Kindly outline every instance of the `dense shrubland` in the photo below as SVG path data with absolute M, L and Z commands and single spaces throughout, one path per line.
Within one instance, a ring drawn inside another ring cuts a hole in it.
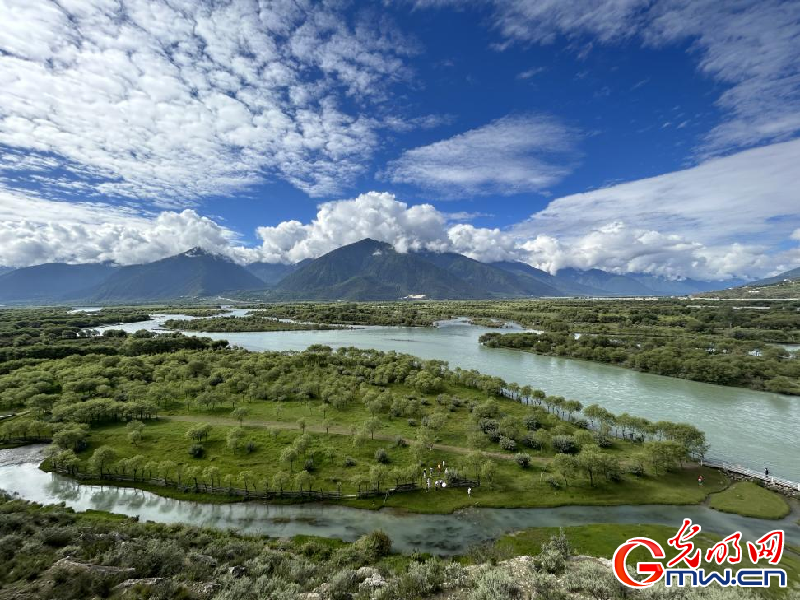
M 662 586 L 641 594 L 624 588 L 614 579 L 608 566 L 599 560 L 575 559 L 567 536 L 562 533 L 545 542 L 538 555 L 497 562 L 443 559 L 425 555 L 401 556 L 391 553 L 391 541 L 379 530 L 349 544 L 315 538 L 275 539 L 239 535 L 233 532 L 178 525 L 144 524 L 99 513 L 79 514 L 60 506 L 42 507 L 0 495 L 0 600 L 111 598 L 213 600 L 294 600 L 301 598 L 327 600 L 413 600 L 424 598 L 479 600 L 523 600 L 531 598 L 568 600 L 640 598 L 650 600 L 741 600 L 752 597 L 735 590 L 709 589 L 668 591 Z

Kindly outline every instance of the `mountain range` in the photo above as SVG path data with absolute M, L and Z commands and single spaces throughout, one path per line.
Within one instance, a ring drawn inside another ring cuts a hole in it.
M 457 253 L 397 252 L 391 244 L 365 239 L 336 249 L 316 259 L 308 259 L 296 264 L 254 263 L 242 266 L 225 257 L 197 248 L 155 262 L 121 267 L 108 264 L 46 264 L 16 269 L 0 274 L 0 303 L 13 304 L 113 304 L 159 302 L 235 296 L 255 300 L 393 300 L 411 297 L 438 299 L 474 299 L 553 296 L 618 296 L 684 295 L 739 285 L 740 281 L 721 283 L 688 279 L 672 280 L 643 273 L 616 274 L 597 269 L 583 270 L 566 268 L 554 275 L 520 262 L 483 263 Z

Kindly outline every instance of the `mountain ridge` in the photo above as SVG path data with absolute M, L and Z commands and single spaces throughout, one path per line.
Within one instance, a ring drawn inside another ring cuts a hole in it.
M 571 268 L 561 269 L 554 275 L 521 262 L 505 261 L 484 263 L 457 253 L 423 251 L 399 252 L 390 244 L 367 238 L 335 249 L 316 259 L 306 259 L 296 264 L 264 263 L 238 264 L 226 256 L 197 247 L 154 262 L 120 267 L 108 264 L 73 265 L 54 263 L 16 269 L 0 274 L 0 303 L 95 303 L 112 304 L 152 302 L 213 297 L 223 293 L 236 294 L 267 301 L 306 300 L 394 300 L 410 297 L 423 297 L 431 299 L 476 299 L 575 296 L 631 296 L 688 295 L 730 287 L 730 282 L 713 282 L 684 279 L 671 280 L 645 273 L 613 273 L 596 269 L 582 270 Z

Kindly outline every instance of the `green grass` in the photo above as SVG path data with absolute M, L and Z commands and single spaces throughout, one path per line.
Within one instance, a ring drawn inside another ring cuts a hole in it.
M 419 513 L 447 513 L 469 506 L 494 507 L 548 507 L 566 505 L 695 504 L 705 501 L 707 493 L 723 490 L 730 482 L 720 473 L 707 468 L 692 466 L 659 476 L 647 475 L 640 478 L 625 476 L 622 482 L 590 486 L 588 480 L 574 478 L 567 487 L 555 491 L 544 481 L 547 458 L 542 456 L 543 465 L 537 464 L 523 470 L 512 459 L 488 458 L 497 466 L 494 480 L 474 490 L 472 499 L 461 489 L 408 493 L 376 498 L 343 501 L 346 505 L 375 509 L 388 506 Z M 280 429 L 254 426 L 246 427 L 246 438 L 255 442 L 256 449 L 253 453 L 234 452 L 227 448 L 225 438 L 233 424 L 214 424 L 209 438 L 204 444 L 206 455 L 200 459 L 189 457 L 188 450 L 190 443 L 184 433 L 195 423 L 163 419 L 146 425 L 144 439 L 136 447 L 129 442 L 126 428 L 118 424 L 92 429 L 89 448 L 79 455 L 85 465 L 96 447 L 107 445 L 113 448 L 119 458 L 141 455 L 149 461 L 171 460 L 186 468 L 216 466 L 223 475 L 252 471 L 260 489 L 279 470 L 289 471 L 290 465 L 280 463 L 280 452 L 301 434 L 298 429 Z M 336 490 L 339 484 L 344 493 L 353 493 L 358 489 L 354 480 L 367 478 L 371 467 L 377 464 L 374 457 L 376 449 L 385 448 L 389 455 L 388 470 L 405 469 L 414 464 L 410 447 L 395 447 L 389 440 L 368 439 L 355 443 L 349 434 L 308 433 L 312 441 L 307 456 L 315 461 L 313 489 Z M 469 477 L 476 477 L 473 469 L 466 464 L 467 453 L 434 448 L 424 457 L 424 464 L 433 466 L 443 460 Z M 158 485 L 138 482 L 130 485 L 175 498 L 221 503 L 233 500 L 225 496 L 182 491 Z M 707 485 L 700 489 L 695 482 L 700 472 L 706 477 Z M 293 465 L 293 475 L 303 469 L 304 456 Z M 390 474 L 381 486 L 385 489 L 395 484 Z M 345 467 L 344 459 L 349 456 L 355 459 L 356 466 Z M 623 455 L 630 449 L 621 447 L 615 451 Z M 294 421 L 286 421 L 285 427 L 294 427 Z M 396 419 L 399 429 L 406 421 Z M 306 410 L 294 405 L 293 410 Z
M 791 509 L 785 499 L 780 495 L 762 487 L 753 482 L 741 481 L 735 483 L 724 491 L 711 495 L 709 505 L 713 508 L 722 512 L 738 514 L 743 516 L 767 519 L 780 519 L 788 515 Z
M 677 552 L 668 546 L 667 540 L 676 534 L 677 527 L 649 524 L 592 524 L 563 528 L 575 554 L 606 558 L 610 559 L 619 545 L 632 537 L 648 537 L 656 541 L 664 548 L 668 558 L 672 558 Z M 504 536 L 495 542 L 494 548 L 499 557 L 506 557 L 539 554 L 543 544 L 559 531 L 559 528 L 535 528 L 524 530 Z M 787 546 L 779 567 L 786 571 L 789 588 L 783 590 L 774 587 L 764 590 L 764 596 L 770 598 L 796 597 L 800 583 L 800 554 Z M 698 548 L 706 550 L 719 541 L 722 537 L 702 532 L 692 539 Z M 643 549 L 636 549 L 630 554 L 629 564 L 652 559 Z M 707 570 L 720 570 L 722 567 L 702 561 L 701 566 Z M 752 566 L 746 557 L 739 567 L 746 568 Z

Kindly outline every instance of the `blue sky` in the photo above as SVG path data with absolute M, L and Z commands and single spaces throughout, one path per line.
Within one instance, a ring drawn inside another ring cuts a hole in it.
M 422 0 L 384 3 L 285 1 L 263 8 L 250 1 L 127 0 L 123 6 L 99 0 L 54 3 L 47 0 L 6 0 L 0 10 L 0 264 L 19 266 L 51 261 L 131 263 L 157 259 L 199 244 L 241 261 L 293 262 L 370 235 L 404 250 L 420 248 L 462 252 L 479 260 L 520 260 L 551 271 L 568 266 L 719 279 L 767 274 L 800 265 L 800 140 L 800 8 L 797 2 L 682 0 Z

